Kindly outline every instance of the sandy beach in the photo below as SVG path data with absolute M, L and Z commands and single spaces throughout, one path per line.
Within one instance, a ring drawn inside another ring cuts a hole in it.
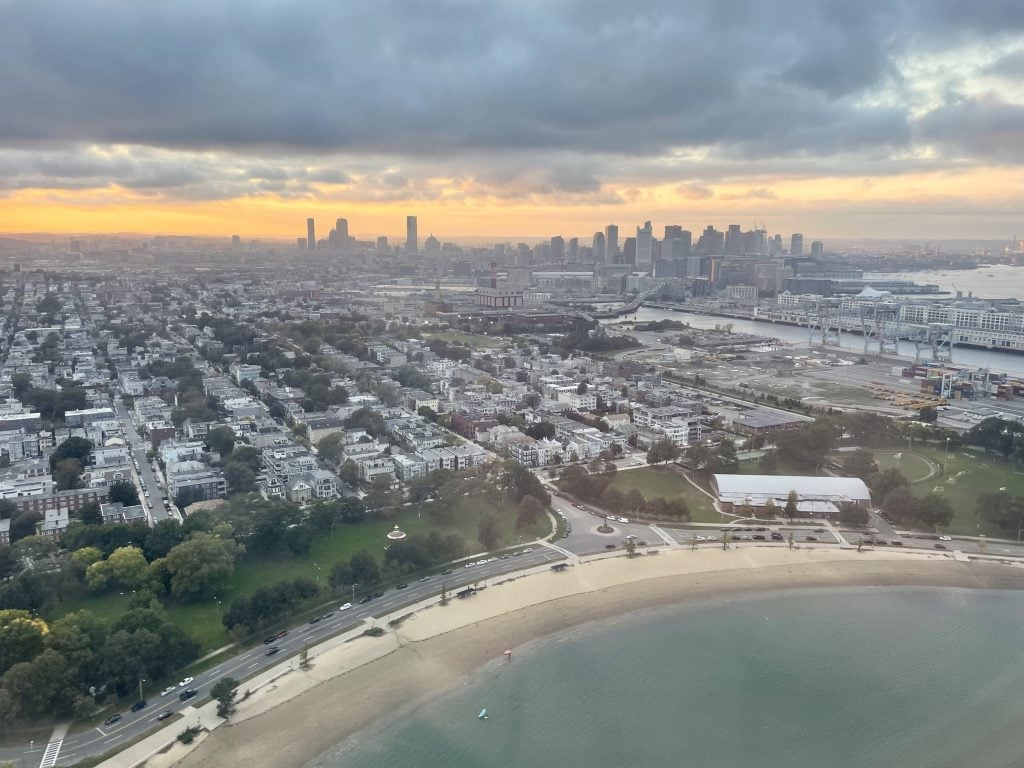
M 635 611 L 734 594 L 783 589 L 850 586 L 928 586 L 1011 589 L 1024 589 L 1024 567 L 982 562 L 957 562 L 943 555 L 821 549 L 749 548 L 727 551 L 706 549 L 695 552 L 679 549 L 653 556 L 586 561 L 561 573 L 541 572 L 489 586 L 475 597 L 422 609 L 380 638 L 360 638 L 317 654 L 309 672 L 293 672 L 240 704 L 232 723 L 209 734 L 198 747 L 178 760 L 177 748 L 148 762 L 151 766 L 175 764 L 188 768 L 211 768 L 243 764 L 257 768 L 284 768 L 300 766 L 371 723 L 420 698 L 449 689 L 475 669 L 526 643 L 578 626 Z

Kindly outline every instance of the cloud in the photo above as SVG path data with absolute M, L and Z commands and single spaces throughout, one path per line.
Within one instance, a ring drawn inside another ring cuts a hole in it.
M 1024 2 L 993 0 L 971 5 L 958 0 L 693 0 L 682 7 L 674 0 L 493 0 L 376 0 L 371 6 L 327 0 L 230 2 L 226 0 L 180 0 L 161 8 L 116 0 L 0 0 L 0 189 L 119 187 L 171 198 L 195 199 L 269 195 L 373 201 L 463 199 L 476 195 L 505 199 L 618 204 L 646 185 L 695 178 L 678 189 L 687 200 L 708 200 L 723 181 L 752 185 L 745 199 L 771 199 L 770 176 L 888 175 L 967 162 L 1020 163 L 1019 104 L 964 93 L 964 77 L 1020 77 L 1024 52 L 1011 52 L 989 64 L 971 64 L 977 50 L 1006 50 L 1024 31 Z M 959 68 L 931 70 L 925 83 L 913 66 L 921 57 L 964 51 Z

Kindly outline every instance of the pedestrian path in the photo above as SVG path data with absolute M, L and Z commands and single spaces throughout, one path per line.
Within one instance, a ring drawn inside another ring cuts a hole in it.
M 57 762 L 62 744 L 68 730 L 70 724 L 64 723 L 56 726 L 44 751 L 42 759 L 40 763 L 40 768 L 52 768 Z

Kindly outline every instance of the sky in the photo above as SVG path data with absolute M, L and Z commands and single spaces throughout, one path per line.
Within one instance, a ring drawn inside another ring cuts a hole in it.
M 347 218 L 354 235 L 403 235 L 406 214 L 418 215 L 420 238 L 588 236 L 612 222 L 626 233 L 646 219 L 694 230 L 731 223 L 812 237 L 1003 238 L 1024 232 L 1024 3 L 1019 0 L 405 0 L 132 0 L 0 0 L 0 232 L 124 232 L 282 238 L 304 236 L 306 216 L 314 216 L 322 237 L 338 216 Z

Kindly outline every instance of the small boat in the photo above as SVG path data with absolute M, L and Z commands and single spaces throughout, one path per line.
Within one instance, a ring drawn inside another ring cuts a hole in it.
M 481 710 L 478 715 L 478 719 L 487 719 L 487 712 L 486 708 L 481 709 Z

